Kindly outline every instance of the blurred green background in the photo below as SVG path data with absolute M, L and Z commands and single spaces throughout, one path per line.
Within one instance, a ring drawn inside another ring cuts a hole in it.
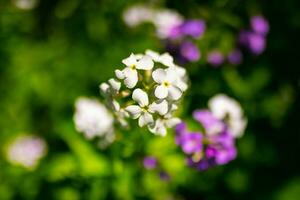
M 296 0 L 275 1 L 207 0 L 203 1 L 189 0 L 154 0 L 150 2 L 158 7 L 174 9 L 187 18 L 201 18 L 207 22 L 207 40 L 216 40 L 216 46 L 231 47 L 227 39 L 237 37 L 239 30 L 248 26 L 251 15 L 262 14 L 270 21 L 270 28 L 266 51 L 260 56 L 245 55 L 244 62 L 238 66 L 224 65 L 217 69 L 212 68 L 203 61 L 184 65 L 190 73 L 191 88 L 187 94 L 183 109 L 183 118 L 188 118 L 194 109 L 205 107 L 209 98 L 220 92 L 228 94 L 241 102 L 249 122 L 245 136 L 238 141 L 238 159 L 225 166 L 217 167 L 206 172 L 199 172 L 185 166 L 184 157 L 175 145 L 172 132 L 164 139 L 139 130 L 121 133 L 115 143 L 106 150 L 100 150 L 91 142 L 75 131 L 73 122 L 74 104 L 77 97 L 84 96 L 99 97 L 98 85 L 112 76 L 115 69 L 121 67 L 121 60 L 132 52 L 136 53 L 151 49 L 163 52 L 165 47 L 155 35 L 154 27 L 148 24 L 132 29 L 128 28 L 121 19 L 124 9 L 143 1 L 83 0 L 40 0 L 35 8 L 26 11 L 16 7 L 13 1 L 4 0 L 0 2 L 0 141 L 1 148 L 0 167 L 0 199 L 55 199 L 59 200 L 96 199 L 256 199 L 295 200 L 300 198 L 299 149 L 300 144 L 299 107 L 299 98 L 300 77 L 298 48 L 300 44 L 300 2 Z M 38 135 L 46 139 L 48 146 L 48 153 L 36 170 L 32 171 L 10 165 L 5 158 L 5 145 L 11 138 L 24 133 Z M 146 155 L 153 155 L 158 158 L 162 169 L 170 174 L 170 181 L 161 181 L 156 171 L 148 171 L 142 168 L 141 159 Z

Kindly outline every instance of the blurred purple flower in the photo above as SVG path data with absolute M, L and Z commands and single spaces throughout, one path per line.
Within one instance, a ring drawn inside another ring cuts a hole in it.
M 189 61 L 196 61 L 200 59 L 200 52 L 196 45 L 195 46 L 192 42 L 188 41 L 183 43 L 182 43 L 180 47 L 180 52 L 182 57 Z
M 209 135 L 214 135 L 219 133 L 224 130 L 225 126 L 225 124 L 214 116 L 213 115 L 209 110 L 195 110 L 193 114 L 194 119 L 195 119 L 202 124 L 206 131 L 206 134 Z
M 228 62 L 231 64 L 236 65 L 241 64 L 243 57 L 243 56 L 240 50 L 237 49 L 229 53 L 228 58 Z
M 236 150 L 234 137 L 230 135 L 224 125 L 223 128 L 218 134 L 210 135 L 204 135 L 199 132 L 188 132 L 186 125 L 183 121 L 181 124 L 177 125 L 176 130 L 177 139 L 176 142 L 182 148 L 183 152 L 187 154 L 187 164 L 200 170 L 205 170 L 211 167 L 218 165 L 222 165 L 226 164 L 235 158 L 237 153 Z M 215 123 L 215 121 L 208 111 L 199 111 L 194 114 L 201 123 L 204 122 L 206 127 Z M 207 119 L 203 118 L 207 117 Z
M 239 37 L 239 41 L 241 45 L 247 48 L 254 54 L 258 55 L 262 53 L 265 50 L 266 46 L 266 39 L 264 35 L 258 34 L 254 32 L 246 31 L 241 31 Z
M 189 154 L 196 153 L 202 150 L 202 134 L 200 132 L 197 132 L 193 133 L 183 134 L 181 138 L 182 141 L 180 142 L 181 144 L 182 150 L 187 154 Z
M 175 39 L 180 38 L 186 36 L 190 36 L 197 39 L 201 37 L 202 37 L 203 34 L 206 28 L 205 22 L 203 20 L 199 20 L 193 19 L 195 20 L 187 20 L 181 24 L 173 27 L 170 29 L 169 36 L 170 39 Z
M 157 162 L 156 158 L 149 156 L 145 157 L 143 160 L 143 164 L 145 168 L 151 170 L 149 169 L 153 169 L 157 166 Z
M 181 26 L 181 30 L 184 35 L 187 35 L 196 38 L 200 38 L 203 34 L 206 28 L 205 22 L 202 20 L 186 20 Z
M 251 27 L 254 32 L 258 34 L 265 35 L 269 32 L 269 24 L 267 20 L 262 16 L 253 16 L 251 19 Z
M 239 43 L 244 46 L 247 46 L 248 44 L 249 33 L 250 35 L 251 33 L 252 32 L 245 30 L 241 30 L 239 34 Z
M 253 53 L 257 55 L 261 54 L 265 49 L 266 47 L 266 40 L 264 36 L 254 33 L 248 35 L 248 42 L 249 48 L 251 51 Z
M 170 29 L 169 36 L 168 34 L 169 39 L 175 39 L 179 38 L 183 36 L 183 34 L 180 24 L 179 26 L 175 26 Z
M 164 181 L 169 181 L 171 179 L 170 175 L 166 172 L 164 171 L 160 171 L 159 174 L 160 179 Z
M 213 158 L 215 161 L 217 165 L 221 165 L 226 164 L 232 160 L 236 158 L 236 150 L 234 138 L 226 131 L 223 132 L 223 133 L 217 136 L 210 136 L 208 139 L 210 142 L 206 149 L 205 154 L 207 159 Z
M 208 54 L 207 59 L 208 63 L 214 66 L 218 66 L 222 64 L 224 61 L 224 57 L 222 53 L 218 51 L 213 51 L 209 53 Z

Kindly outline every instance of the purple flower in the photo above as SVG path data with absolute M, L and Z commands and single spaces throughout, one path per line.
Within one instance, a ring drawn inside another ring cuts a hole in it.
M 202 124 L 206 131 L 206 134 L 209 135 L 214 135 L 219 133 L 224 130 L 225 126 L 225 124 L 214 116 L 213 115 L 209 110 L 196 110 L 193 114 L 194 119 L 195 119 Z
M 196 61 L 200 59 L 200 52 L 196 45 L 195 46 L 192 42 L 188 41 L 183 43 L 182 43 L 180 47 L 180 50 L 181 56 L 185 58 L 186 60 L 191 61 Z
M 265 49 L 266 47 L 266 40 L 264 36 L 254 33 L 250 34 L 249 34 L 248 38 L 248 42 L 249 48 L 251 51 L 253 53 L 257 55 L 261 54 Z
M 169 39 L 175 39 L 183 37 L 184 35 L 182 31 L 181 25 L 177 25 L 179 26 L 175 26 L 170 29 L 169 36 L 168 34 Z
M 265 35 L 269 32 L 269 24 L 267 20 L 262 16 L 253 16 L 251 19 L 251 27 L 254 32 L 258 34 Z
M 149 156 L 147 158 L 146 156 L 143 160 L 143 164 L 145 168 L 151 170 L 149 169 L 153 169 L 157 166 L 157 162 L 156 158 Z
M 205 154 L 207 158 L 214 158 L 216 164 L 221 165 L 226 164 L 232 160 L 235 159 L 236 155 L 236 150 L 234 138 L 226 131 L 225 130 L 222 134 L 215 136 L 209 136 L 208 139 L 210 142 L 206 149 Z
M 183 137 L 186 133 L 187 135 L 186 124 L 183 122 L 179 123 L 175 128 L 176 135 L 175 140 L 175 141 L 177 145 L 181 145 L 183 140 Z
M 239 43 L 244 46 L 247 46 L 248 45 L 248 41 L 249 35 L 252 33 L 249 31 L 245 30 L 241 30 L 239 34 Z
M 237 153 L 235 145 L 235 139 L 231 135 L 223 123 L 221 131 L 217 134 L 211 135 L 204 135 L 199 132 L 191 132 L 187 130 L 186 124 L 183 122 L 176 126 L 176 143 L 182 148 L 183 152 L 187 154 L 187 165 L 196 168 L 200 170 L 205 170 L 211 167 L 218 165 L 222 165 L 226 164 L 236 158 Z M 209 111 L 203 110 L 194 112 L 194 116 L 200 123 L 204 123 L 203 127 L 214 124 L 215 120 Z
M 181 32 L 185 35 L 187 35 L 196 38 L 200 38 L 203 34 L 205 30 L 206 26 L 204 21 L 202 20 L 186 20 L 181 26 Z
M 243 57 L 243 56 L 240 50 L 237 49 L 229 53 L 228 58 L 229 63 L 234 64 L 232 65 L 236 65 L 241 64 Z
M 166 172 L 164 171 L 160 171 L 159 174 L 160 179 L 163 181 L 169 181 L 171 179 L 170 175 Z
M 224 61 L 224 57 L 221 52 L 217 51 L 213 51 L 209 53 L 207 57 L 207 59 L 208 63 L 214 66 L 218 66 L 222 64 Z
M 200 132 L 196 132 L 194 133 L 190 133 L 184 134 L 181 138 L 181 146 L 184 153 L 188 154 L 196 153 L 202 150 L 202 134 Z
M 244 46 L 249 49 L 252 53 L 258 55 L 262 53 L 265 50 L 266 46 L 266 39 L 264 35 L 258 34 L 254 32 L 245 31 L 241 31 L 239 38 L 239 40 L 240 44 Z

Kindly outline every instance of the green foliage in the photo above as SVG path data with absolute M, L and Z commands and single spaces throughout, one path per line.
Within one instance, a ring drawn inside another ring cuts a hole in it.
M 197 42 L 203 54 L 199 62 L 184 65 L 190 75 L 191 86 L 179 111 L 182 118 L 187 120 L 192 129 L 199 129 L 190 118 L 193 110 L 206 107 L 208 99 L 214 94 L 225 93 L 240 101 L 245 110 L 249 125 L 244 137 L 237 141 L 238 151 L 238 158 L 228 165 L 215 168 L 205 172 L 199 172 L 186 166 L 185 158 L 175 143 L 172 130 L 166 137 L 154 136 L 145 129 L 117 131 L 116 141 L 106 149 L 99 149 L 93 140 L 88 140 L 74 129 L 73 116 L 75 99 L 81 96 L 99 97 L 99 84 L 112 76 L 115 69 L 119 68 L 122 60 L 132 52 L 136 53 L 151 49 L 164 52 L 163 42 L 156 37 L 154 27 L 149 23 L 133 29 L 128 28 L 122 20 L 122 13 L 125 8 L 144 1 L 76 0 L 40 0 L 38 6 L 31 10 L 23 10 L 16 7 L 11 1 L 0 1 L 0 161 L 0 200 L 21 199 L 93 200 L 104 199 L 266 199 L 291 200 L 299 198 L 299 128 L 299 69 L 298 64 L 299 30 L 299 2 L 294 0 L 272 2 L 225 0 L 201 1 L 192 0 L 188 1 L 172 0 L 150 1 L 158 7 L 165 7 L 177 10 L 187 18 L 203 18 L 207 23 L 207 30 L 203 38 Z M 245 54 L 243 63 L 237 67 L 226 63 L 217 69 L 207 65 L 204 58 L 209 50 L 218 49 L 226 54 L 235 48 L 238 31 L 248 27 L 250 15 L 262 13 L 269 19 L 271 26 L 266 53 L 260 56 Z M 47 141 L 48 153 L 35 170 L 29 170 L 9 164 L 6 159 L 6 148 L 11 139 L 23 133 L 39 135 Z M 153 170 L 145 170 L 142 164 L 143 156 L 155 156 L 158 160 L 158 168 Z M 162 180 L 158 174 L 164 171 L 170 176 L 170 180 Z

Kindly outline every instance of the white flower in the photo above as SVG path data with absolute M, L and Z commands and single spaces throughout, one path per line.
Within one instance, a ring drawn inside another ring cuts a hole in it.
M 164 38 L 168 37 L 170 32 L 172 28 L 177 26 L 181 24 L 183 21 L 183 17 L 178 13 L 172 10 L 169 10 L 166 9 L 162 10 L 158 10 L 155 14 L 154 19 L 153 17 L 153 22 L 156 28 L 158 37 L 163 38 Z
M 154 10 L 142 5 L 136 5 L 127 9 L 123 14 L 123 19 L 126 24 L 131 27 L 134 27 L 142 23 L 149 21 L 153 18 L 154 14 Z
M 120 104 L 115 100 L 113 98 L 110 102 L 109 100 L 109 107 L 111 107 L 111 108 L 114 112 L 114 114 L 116 118 L 117 122 L 119 122 L 122 127 L 127 127 L 128 125 L 128 124 L 125 118 L 129 116 L 129 115 L 125 109 L 121 108 Z
M 113 113 L 114 118 L 123 126 L 128 127 L 127 118 L 138 119 L 138 124 L 141 128 L 147 125 L 149 130 L 154 133 L 160 135 L 165 135 L 168 127 L 171 127 L 179 121 L 179 118 L 174 118 L 172 114 L 177 108 L 176 104 L 182 95 L 182 94 L 188 87 L 188 80 L 185 69 L 175 64 L 172 56 L 168 53 L 160 54 L 151 50 L 147 50 L 144 54 L 132 54 L 127 58 L 121 61 L 127 66 L 121 70 L 115 70 L 115 75 L 118 80 L 111 78 L 107 83 L 103 83 L 100 85 L 100 89 L 106 100 L 106 104 Z M 122 87 L 122 83 L 124 83 L 126 88 Z M 140 73 L 140 70 L 144 70 L 144 73 Z M 132 100 L 128 98 L 131 94 Z M 156 65 L 154 67 L 154 61 Z
M 146 50 L 145 54 L 151 56 L 154 61 L 157 62 L 158 62 L 168 67 L 168 69 L 167 70 L 175 72 L 177 75 L 177 81 L 176 79 L 177 87 L 182 91 L 186 91 L 188 87 L 187 80 L 186 72 L 185 68 L 178 66 L 174 64 L 173 57 L 168 53 L 160 54 L 154 51 L 150 50 Z
M 39 161 L 46 153 L 47 146 L 44 140 L 38 137 L 34 136 L 21 136 L 14 140 L 12 144 L 10 144 L 8 148 L 7 155 L 8 161 L 12 163 L 13 164 L 22 165 L 23 167 L 30 168 L 35 168 L 37 165 Z
M 101 83 L 99 87 L 101 92 L 102 92 L 104 96 L 110 96 L 115 94 L 119 94 L 118 93 L 121 87 L 121 82 L 120 82 L 113 78 L 109 79 L 108 83 Z
M 101 83 L 99 87 L 101 92 L 102 92 L 105 96 L 108 95 L 110 87 L 109 84 L 108 84 L 104 82 L 102 83 Z
M 177 78 L 175 82 L 177 87 L 183 92 L 187 90 L 188 88 L 188 79 L 186 75 L 186 70 L 184 68 L 174 65 L 176 66 L 170 67 L 167 69 L 165 70 L 170 71 L 174 72 L 173 73 L 175 72 L 177 76 Z
M 160 68 L 153 71 L 152 76 L 153 80 L 159 85 L 155 88 L 155 92 L 154 93 L 157 98 L 162 99 L 166 98 L 168 96 L 173 100 L 177 100 L 181 97 L 182 93 L 182 91 L 178 87 L 177 83 L 178 79 L 178 77 L 175 71 L 171 70 L 165 70 Z
M 130 114 L 133 119 L 137 119 L 138 117 L 138 123 L 140 127 L 153 123 L 154 121 L 152 114 L 156 112 L 162 115 L 166 114 L 168 111 L 168 105 L 166 101 L 165 100 L 158 103 L 153 102 L 153 103 L 149 105 L 149 101 L 147 93 L 142 90 L 138 88 L 134 90 L 132 95 L 132 99 L 138 103 L 138 105 L 131 105 L 125 108 L 126 111 Z
M 119 91 L 121 87 L 121 83 L 113 78 L 109 79 L 108 83 L 109 83 L 113 91 L 118 92 Z
M 247 120 L 248 119 L 244 118 L 244 114 L 242 109 L 239 103 L 235 100 L 223 94 L 221 94 L 214 96 L 209 102 L 209 107 L 213 114 L 213 115 L 219 119 L 224 120 L 228 124 L 231 134 L 235 137 L 241 137 L 243 134 L 247 124 Z
M 151 56 L 154 61 L 157 62 L 158 62 L 168 67 L 172 67 L 175 66 L 173 57 L 168 53 L 161 54 L 161 55 L 158 53 L 154 51 L 150 50 L 146 50 L 145 54 Z
M 136 56 L 133 54 L 132 53 L 129 57 L 121 61 L 127 66 L 127 67 L 121 71 L 120 70 L 116 70 L 115 72 L 116 76 L 120 79 L 124 79 L 124 83 L 127 87 L 131 89 L 131 88 L 135 87 L 138 81 L 138 71 L 136 70 L 150 70 L 153 68 L 154 64 L 150 56 L 144 56 L 138 60 Z
M 77 131 L 82 132 L 83 132 L 86 137 L 86 138 L 91 139 L 97 136 L 103 136 L 109 132 L 113 131 L 113 118 L 106 108 L 106 107 L 96 100 L 83 97 L 81 97 L 76 100 L 75 106 L 76 110 L 74 116 L 74 120 Z
M 155 122 L 155 123 L 148 125 L 149 131 L 157 135 L 164 136 L 167 134 L 167 128 L 171 128 L 178 124 L 181 120 L 178 118 L 172 118 L 171 115 L 168 115 L 163 118 L 157 119 Z

